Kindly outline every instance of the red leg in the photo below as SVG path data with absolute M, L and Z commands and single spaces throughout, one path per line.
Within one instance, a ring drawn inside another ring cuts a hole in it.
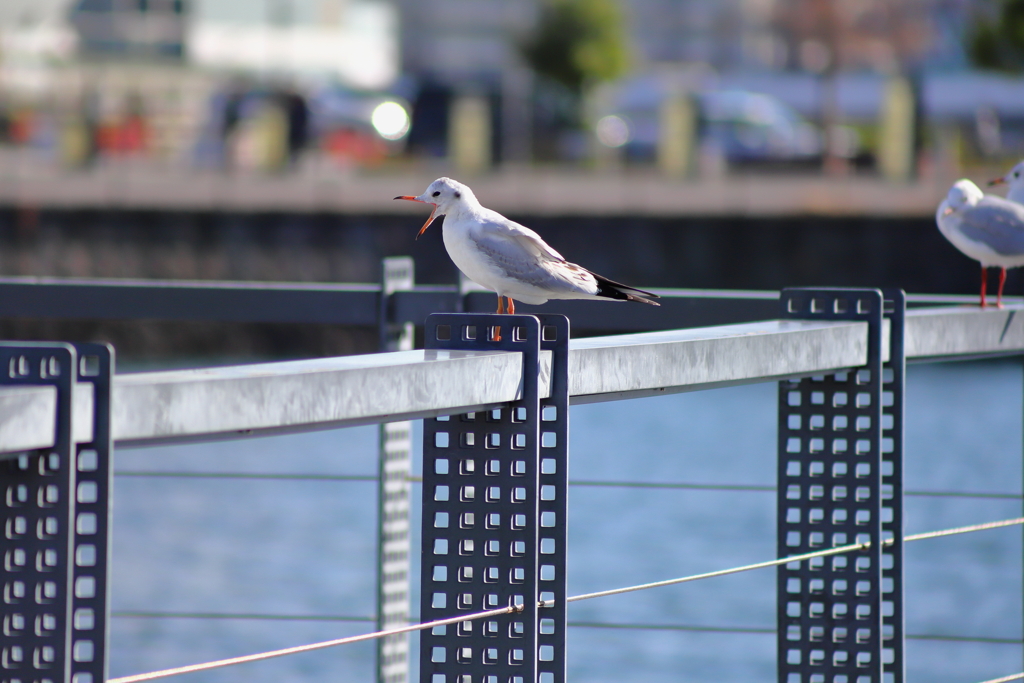
M 499 314 L 504 314 L 505 312 L 504 302 L 504 298 L 500 295 L 498 295 L 498 305 L 496 313 Z
M 997 307 L 1002 308 L 1001 300 L 1005 283 L 1006 277 L 1007 272 L 1005 267 L 1001 267 L 1000 272 L 999 281 L 999 285 L 997 299 Z
M 981 284 L 980 301 L 980 305 L 983 309 L 986 305 L 986 298 L 987 276 L 987 268 L 982 264 L 981 271 Z
M 508 303 L 508 307 L 507 310 L 508 314 L 513 314 L 515 313 L 515 309 L 514 302 L 511 298 L 507 298 Z

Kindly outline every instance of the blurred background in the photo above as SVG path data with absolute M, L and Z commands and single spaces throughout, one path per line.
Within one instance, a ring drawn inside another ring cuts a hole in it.
M 531 226 L 568 257 L 605 275 L 641 286 L 770 289 L 794 285 L 898 286 L 914 292 L 970 293 L 976 289 L 976 268 L 938 236 L 932 215 L 952 181 L 965 175 L 983 184 L 1024 155 L 1024 9 L 1019 0 L 436 0 L 5 0 L 0 5 L 0 275 L 377 282 L 382 256 L 413 254 L 422 283 L 454 283 L 457 274 L 444 253 L 437 228 L 413 244 L 421 207 L 391 202 L 396 194 L 418 194 L 434 178 L 447 174 L 470 184 L 484 204 Z M 203 349 L 203 330 L 177 327 L 140 339 L 108 324 L 105 333 L 126 353 L 159 353 L 163 339 Z M 295 353 L 332 353 L 364 347 L 322 330 L 293 335 Z M 4 321 L 0 329 L 7 337 L 58 333 L 52 326 Z M 277 352 L 282 344 L 264 329 L 254 350 Z M 1007 292 L 1018 293 L 1024 284 L 1013 272 Z

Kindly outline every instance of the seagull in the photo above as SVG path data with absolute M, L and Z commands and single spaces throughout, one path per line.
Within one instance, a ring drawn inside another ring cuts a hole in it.
M 458 268 L 471 280 L 498 294 L 498 314 L 506 312 L 504 300 L 508 301 L 507 313 L 515 314 L 514 300 L 533 305 L 543 304 L 552 299 L 604 299 L 640 302 L 657 306 L 658 295 L 609 280 L 567 260 L 551 247 L 534 231 L 482 206 L 468 186 L 444 176 L 432 182 L 424 193 L 418 196 L 401 195 L 394 198 L 428 204 L 434 207 L 430 216 L 417 234 L 417 238 L 424 233 L 437 216 L 447 216 L 442 227 L 444 244 L 449 255 Z
M 985 307 L 987 267 L 1000 267 L 1000 274 L 997 306 L 1002 307 L 1001 299 L 1006 277 L 1006 269 L 1024 265 L 1024 205 L 992 195 L 986 195 L 970 180 L 962 179 L 955 182 L 937 210 L 936 219 L 940 232 L 963 253 L 981 263 L 981 307 Z
M 1016 165 L 1005 175 L 994 179 L 989 182 L 988 186 L 992 186 L 1004 184 L 1008 186 L 1007 199 L 1020 204 L 1024 204 L 1024 160 Z

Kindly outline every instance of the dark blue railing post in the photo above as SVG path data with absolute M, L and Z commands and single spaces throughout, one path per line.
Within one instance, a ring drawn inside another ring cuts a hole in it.
M 500 408 L 424 420 L 424 434 L 421 620 L 428 621 L 510 606 L 523 606 L 519 612 L 421 632 L 420 679 L 423 683 L 536 683 L 564 682 L 565 491 L 568 406 L 568 320 L 551 316 L 460 314 L 435 314 L 428 318 L 424 334 L 428 350 L 498 350 L 522 352 L 523 370 L 520 398 Z M 551 396 L 541 401 L 542 352 L 551 352 L 549 383 Z M 538 599 L 543 597 L 555 606 L 538 608 Z
M 783 557 L 855 543 L 871 542 L 866 550 L 785 565 L 778 570 L 778 670 L 780 683 L 903 683 L 902 521 L 902 418 L 904 367 L 903 336 L 903 293 L 864 289 L 786 289 L 781 294 L 782 318 L 830 321 L 862 321 L 867 323 L 867 365 L 830 375 L 782 381 L 779 386 L 778 479 L 778 554 Z M 889 346 L 888 360 L 883 360 L 886 342 Z M 883 539 L 896 541 L 883 548 Z

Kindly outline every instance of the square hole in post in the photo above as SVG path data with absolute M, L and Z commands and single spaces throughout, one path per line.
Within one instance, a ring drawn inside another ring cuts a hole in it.
M 98 356 L 88 355 L 82 357 L 80 360 L 80 375 L 84 377 L 94 377 L 99 375 L 100 369 L 100 360 Z
M 467 325 L 462 327 L 462 339 L 466 341 L 475 340 L 477 337 L 477 330 L 476 326 Z
M 97 451 L 90 449 L 82 450 L 78 455 L 78 470 L 84 472 L 96 471 L 98 467 L 98 455 Z
M 557 341 L 557 327 L 550 325 L 544 325 L 542 328 L 542 341 Z
M 435 332 L 435 336 L 436 340 L 441 341 L 449 341 L 451 338 L 451 325 L 437 325 Z

